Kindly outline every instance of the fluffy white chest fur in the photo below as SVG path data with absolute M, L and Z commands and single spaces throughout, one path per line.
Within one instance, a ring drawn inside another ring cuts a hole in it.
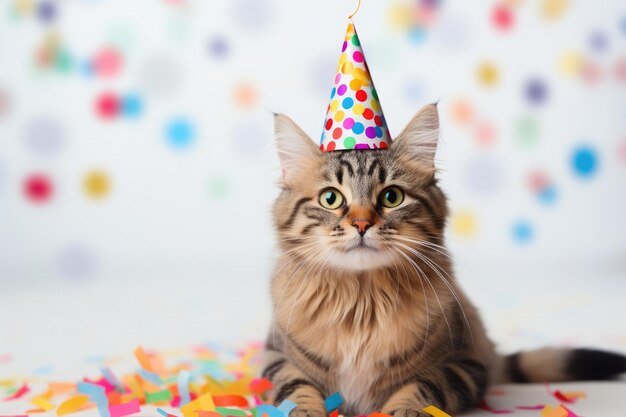
M 369 410 L 374 411 L 376 405 L 372 403 L 372 397 L 369 393 L 372 385 L 376 379 L 376 371 L 375 367 L 376 359 L 368 353 L 363 339 L 355 335 L 352 335 L 342 341 L 340 348 L 343 358 L 339 371 L 339 389 L 344 400 L 345 405 L 350 409 Z

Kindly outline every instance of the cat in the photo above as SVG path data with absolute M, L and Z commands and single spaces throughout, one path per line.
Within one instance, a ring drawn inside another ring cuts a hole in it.
M 287 398 L 297 404 L 290 417 L 325 417 L 324 398 L 338 390 L 345 401 L 339 411 L 345 415 L 367 415 L 377 410 L 395 417 L 427 417 L 422 408 L 433 405 L 453 415 L 479 404 L 489 384 L 499 382 L 534 382 L 613 378 L 626 370 L 626 357 L 616 353 L 585 349 L 547 348 L 505 356 L 497 355 L 476 310 L 453 278 L 452 262 L 444 244 L 444 229 L 448 212 L 445 195 L 438 185 L 434 160 L 438 141 L 439 121 L 437 105 L 432 104 L 421 109 L 387 149 L 322 152 L 292 120 L 281 114 L 275 116 L 276 143 L 282 171 L 281 192 L 275 203 L 273 213 L 280 254 L 270 283 L 274 314 L 265 350 L 265 365 L 262 375 L 274 383 L 271 396 L 276 405 Z

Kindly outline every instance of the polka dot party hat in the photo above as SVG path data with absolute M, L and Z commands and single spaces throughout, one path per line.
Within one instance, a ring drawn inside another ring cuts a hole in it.
M 326 151 L 360 149 L 384 149 L 390 145 L 391 139 L 375 87 L 372 80 L 354 24 L 350 21 L 346 33 L 330 99 L 320 144 L 321 151 Z

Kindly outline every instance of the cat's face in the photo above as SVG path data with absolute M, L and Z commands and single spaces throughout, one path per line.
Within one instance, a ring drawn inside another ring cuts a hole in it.
M 412 121 L 388 149 L 321 152 L 291 120 L 279 114 L 276 121 L 278 150 L 283 170 L 283 191 L 275 204 L 274 213 L 281 248 L 288 254 L 301 257 L 304 262 L 352 270 L 361 270 L 401 264 L 406 256 L 412 256 L 415 247 L 440 244 L 447 211 L 445 198 L 435 181 L 434 157 L 438 126 L 437 110 L 435 106 L 427 106 Z

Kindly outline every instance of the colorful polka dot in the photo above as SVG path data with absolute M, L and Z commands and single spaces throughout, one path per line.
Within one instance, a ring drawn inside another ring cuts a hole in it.
M 515 242 L 522 244 L 526 244 L 531 242 L 534 237 L 534 230 L 532 225 L 528 221 L 524 220 L 519 220 L 513 224 L 512 231 L 512 236 Z
M 96 111 L 99 116 L 104 119 L 111 119 L 115 117 L 118 113 L 120 108 L 120 104 L 119 99 L 116 95 L 110 92 L 105 92 L 100 95 L 96 100 L 96 106 L 95 104 Z
M 584 179 L 592 177 L 597 172 L 599 163 L 598 162 L 598 155 L 594 149 L 588 146 L 581 146 L 573 151 L 571 158 L 572 169 L 577 176 Z
M 88 197 L 95 199 L 102 199 L 109 193 L 110 189 L 110 181 L 108 176 L 106 172 L 99 170 L 95 170 L 88 173 L 85 177 L 83 183 L 83 187 L 85 192 Z
M 359 134 L 363 133 L 365 129 L 363 124 L 359 122 L 357 122 L 353 125 L 352 130 L 355 134 Z
M 48 202 L 52 197 L 54 188 L 51 179 L 43 174 L 33 174 L 26 178 L 23 184 L 23 191 L 25 196 L 30 202 L 38 204 Z
M 362 81 L 357 79 L 354 79 L 349 83 L 351 90 L 356 91 L 360 90 L 363 86 L 363 82 Z
M 181 149 L 189 147 L 195 138 L 195 129 L 189 120 L 182 118 L 176 118 L 169 122 L 165 131 L 167 141 L 172 147 Z
M 141 98 L 137 94 L 131 93 L 123 96 L 121 104 L 121 112 L 124 117 L 131 118 L 135 118 L 141 115 L 143 108 L 143 102 Z
M 514 15 L 512 9 L 506 5 L 499 4 L 493 8 L 491 18 L 492 22 L 497 29 L 501 31 L 508 31 L 513 27 L 514 23 Z
M 544 104 L 547 99 L 548 95 L 548 91 L 547 86 L 543 80 L 539 79 L 531 79 L 526 83 L 525 88 L 525 92 L 526 98 L 528 102 L 535 105 L 539 105 Z
M 387 148 L 388 143 L 391 139 L 369 71 L 358 37 L 352 25 L 350 25 L 343 43 L 333 87 L 332 88 L 321 140 L 321 149 L 325 151 L 347 149 L 382 149 Z
M 356 92 L 356 97 L 358 101 L 362 102 L 366 101 L 368 97 L 367 93 L 364 90 L 360 90 Z

